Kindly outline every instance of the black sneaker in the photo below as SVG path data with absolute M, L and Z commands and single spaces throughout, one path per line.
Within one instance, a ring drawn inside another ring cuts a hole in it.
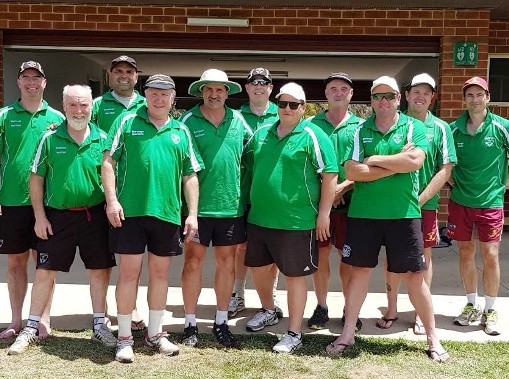
M 312 329 L 319 330 L 324 328 L 326 323 L 329 321 L 328 312 L 328 308 L 322 307 L 318 304 L 314 311 L 312 316 L 308 321 L 308 327 Z
M 213 333 L 217 339 L 220 344 L 228 348 L 240 348 L 240 343 L 230 331 L 227 323 L 225 322 L 219 325 L 214 322 L 213 329 Z
M 363 324 L 359 317 L 356 322 L 356 327 L 355 332 L 361 331 Z M 344 317 L 345 311 L 345 309 L 343 309 L 343 316 L 341 318 L 341 324 L 344 325 L 345 321 L 345 315 Z
M 192 326 L 190 323 L 188 326 L 184 328 L 184 333 L 183 337 L 181 341 L 185 346 L 191 347 L 195 347 L 198 343 L 198 330 L 197 326 Z

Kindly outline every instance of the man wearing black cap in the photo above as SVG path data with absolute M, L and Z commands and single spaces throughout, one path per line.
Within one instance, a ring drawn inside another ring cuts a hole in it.
M 108 84 L 111 90 L 98 98 L 94 99 L 92 118 L 92 122 L 96 123 L 102 130 L 108 132 L 115 119 L 122 113 L 136 110 L 145 104 L 145 98 L 138 93 L 134 88 L 138 80 L 138 72 L 136 60 L 126 55 L 122 55 L 112 60 L 108 74 Z
M 340 251 L 343 247 L 346 231 L 346 217 L 353 187 L 353 182 L 346 179 L 344 169 L 340 165 L 334 203 L 330 217 L 331 237 L 325 241 L 319 241 L 319 262 L 318 269 L 313 275 L 313 282 L 318 304 L 308 322 L 308 327 L 315 329 L 322 329 L 329 320 L 327 303 L 326 302 L 330 277 L 329 257 L 332 244 Z M 340 72 L 334 72 L 325 79 L 325 94 L 328 104 L 328 109 L 312 117 L 308 120 L 322 129 L 332 139 L 337 155 L 339 155 L 339 147 L 340 141 L 348 141 L 348 133 L 352 133 L 355 127 L 365 120 L 356 116 L 348 110 L 353 93 L 353 83 L 348 74 Z M 340 260 L 339 271 L 345 298 L 348 281 L 350 277 L 350 266 L 342 264 Z M 362 325 L 359 318 L 356 327 L 359 331 Z
M 107 216 L 113 228 L 110 233 L 110 248 L 119 255 L 119 276 L 116 293 L 119 326 L 116 359 L 121 362 L 128 363 L 134 360 L 131 317 L 135 304 L 144 251 L 148 250 L 148 266 L 149 276 L 148 295 L 149 321 L 145 341 L 146 345 L 156 348 L 164 355 L 176 355 L 179 351 L 178 347 L 170 342 L 162 328 L 167 298 L 170 257 L 182 254 L 180 235 L 181 213 L 181 187 L 186 198 L 189 214 L 185 221 L 183 233 L 187 242 L 192 239 L 197 229 L 198 181 L 196 174 L 202 167 L 201 158 L 195 150 L 187 126 L 169 116 L 175 97 L 175 84 L 171 77 L 159 73 L 148 78 L 144 88 L 148 104 L 133 113 L 127 113 L 116 119 L 110 130 L 103 159 L 102 176 L 107 205 Z
M 64 118 L 62 114 L 51 107 L 43 99 L 43 95 L 46 84 L 46 78 L 40 62 L 28 61 L 21 64 L 18 74 L 17 83 L 20 93 L 20 99 L 0 110 L 0 146 L 1 168 L 0 203 L 2 210 L 0 221 L 0 254 L 8 254 L 8 274 L 7 281 L 12 313 L 12 319 L 9 325 L 0 335 L 0 339 L 12 338 L 21 328 L 23 303 L 26 294 L 28 281 L 27 274 L 27 264 L 30 249 L 35 249 L 37 240 L 34 230 L 35 221 L 29 195 L 29 184 L 30 166 L 37 143 L 47 129 L 62 122 Z M 38 338 L 45 338 L 50 334 L 49 313 L 50 301 L 43 312 L 38 334 Z

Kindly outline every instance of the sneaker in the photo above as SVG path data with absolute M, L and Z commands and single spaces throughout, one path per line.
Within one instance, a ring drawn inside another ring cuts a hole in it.
M 284 316 L 281 306 L 277 297 L 274 296 L 273 298 L 275 309 L 275 311 L 279 319 L 282 319 Z
M 117 341 L 116 348 L 116 352 L 115 359 L 122 363 L 132 363 L 134 360 L 134 354 L 133 350 L 134 340 L 132 335 L 128 337 L 119 337 Z
M 355 332 L 359 332 L 362 328 L 363 324 L 359 317 L 356 322 L 356 325 Z M 345 311 L 345 309 L 343 309 L 343 316 L 341 318 L 341 322 L 343 326 L 345 322 L 345 315 L 344 317 Z
M 98 329 L 94 329 L 93 334 L 91 337 L 92 340 L 95 341 L 99 342 L 108 347 L 115 347 L 117 344 L 117 338 L 113 335 L 111 331 L 107 326 L 106 324 L 102 324 Z
M 228 324 L 225 322 L 219 325 L 214 322 L 213 329 L 213 333 L 217 339 L 220 344 L 226 347 L 231 348 L 239 348 L 240 345 L 239 342 L 231 332 L 230 332 Z
M 171 356 L 175 356 L 179 354 L 179 348 L 168 340 L 167 332 L 162 332 L 150 338 L 147 333 L 145 336 L 145 344 L 150 347 L 154 348 L 158 348 L 159 352 L 164 355 Z
M 233 293 L 229 303 L 228 310 L 228 318 L 232 318 L 236 316 L 241 311 L 245 310 L 245 302 L 244 298 Z
M 246 330 L 253 332 L 262 330 L 265 326 L 276 325 L 279 321 L 279 317 L 275 311 L 270 311 L 266 309 L 262 308 L 254 315 L 252 319 L 247 322 L 246 326 Z
M 289 330 L 273 348 L 273 352 L 278 353 L 286 354 L 290 354 L 299 349 L 302 345 L 302 339 L 295 333 Z
M 312 329 L 319 330 L 324 328 L 325 324 L 329 321 L 328 312 L 328 308 L 323 307 L 319 305 L 317 305 L 311 317 L 308 321 L 308 327 Z
M 188 326 L 184 328 L 184 333 L 183 337 L 181 341 L 185 346 L 191 347 L 195 347 L 198 343 L 198 329 L 196 325 L 194 326 L 190 324 Z
M 484 330 L 486 334 L 495 336 L 500 334 L 500 331 L 497 324 L 498 320 L 498 315 L 496 311 L 492 309 L 491 309 L 486 312 L 483 313 L 481 320 L 481 325 L 484 325 Z
M 21 330 L 14 343 L 10 347 L 8 351 L 8 355 L 16 355 L 20 354 L 27 349 L 30 344 L 37 342 L 38 337 L 36 332 L 32 331 L 34 329 L 25 327 L 25 328 Z
M 470 324 L 480 320 L 482 315 L 482 311 L 476 307 L 474 307 L 472 303 L 467 303 L 467 304 L 463 309 L 460 315 L 454 319 L 454 324 L 462 326 L 466 326 L 470 325 Z

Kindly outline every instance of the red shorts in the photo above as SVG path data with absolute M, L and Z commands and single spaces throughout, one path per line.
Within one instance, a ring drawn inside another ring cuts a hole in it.
M 459 241 L 469 241 L 477 237 L 482 242 L 500 242 L 503 228 L 503 218 L 504 212 L 503 208 L 473 208 L 459 205 L 450 200 L 448 206 L 448 236 L 453 239 Z
M 318 241 L 319 248 L 326 247 L 332 243 L 338 250 L 342 250 L 345 240 L 346 232 L 347 214 L 340 212 L 332 212 L 330 215 L 330 233 L 331 237 L 325 241 Z
M 437 210 L 421 210 L 422 224 L 423 240 L 424 244 L 424 248 L 429 248 L 434 246 L 438 244 L 440 240 L 438 228 L 437 223 Z

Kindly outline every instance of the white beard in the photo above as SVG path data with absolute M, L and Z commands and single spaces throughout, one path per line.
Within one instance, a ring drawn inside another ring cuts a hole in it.
M 74 120 L 68 119 L 67 121 L 69 126 L 75 130 L 79 130 L 78 131 L 82 130 L 86 128 L 88 124 L 88 120 Z

